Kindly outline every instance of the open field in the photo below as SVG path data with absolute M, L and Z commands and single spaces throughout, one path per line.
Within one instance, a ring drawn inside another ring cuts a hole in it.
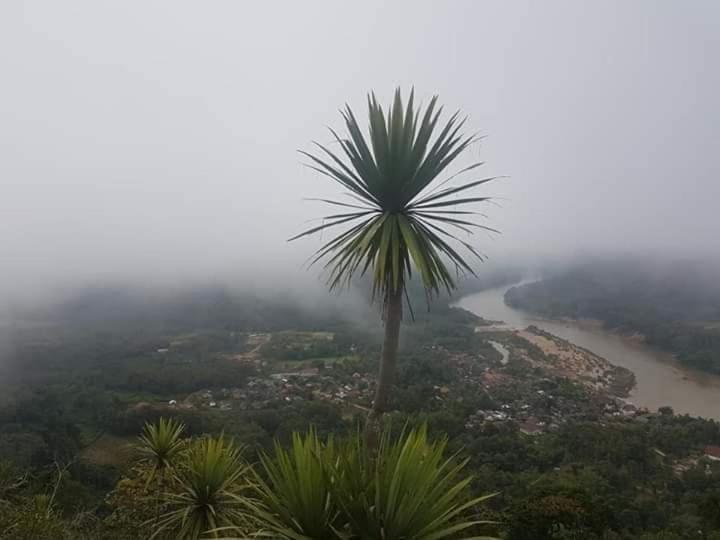
M 122 467 L 128 464 L 136 455 L 135 448 L 137 441 L 137 437 L 122 437 L 106 434 L 101 437 L 92 445 L 81 452 L 81 459 L 95 465 L 110 465 Z

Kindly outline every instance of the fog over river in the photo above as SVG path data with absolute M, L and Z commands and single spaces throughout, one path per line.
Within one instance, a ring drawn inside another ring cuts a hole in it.
M 720 376 L 712 375 L 683 367 L 668 354 L 649 347 L 629 338 L 620 336 L 604 330 L 577 323 L 539 318 L 528 313 L 507 306 L 504 301 L 504 294 L 510 288 L 505 286 L 462 297 L 457 305 L 486 319 L 505 322 L 510 328 L 523 328 L 534 325 L 561 338 L 587 349 L 617 365 L 626 367 L 635 373 L 637 383 L 629 398 L 632 403 L 653 410 L 665 405 L 671 406 L 676 413 L 720 419 Z

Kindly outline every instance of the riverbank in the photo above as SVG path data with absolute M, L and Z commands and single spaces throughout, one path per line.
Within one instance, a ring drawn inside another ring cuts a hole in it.
M 578 346 L 542 330 L 535 326 L 531 326 L 524 330 L 516 330 L 514 334 L 532 345 L 539 348 L 545 358 L 549 360 L 549 370 L 557 374 L 579 382 L 597 391 L 604 392 L 617 397 L 627 398 L 636 384 L 634 373 L 628 369 L 616 365 L 586 349 Z
M 488 320 L 501 320 L 506 323 L 501 328 L 522 330 L 531 325 L 589 351 L 613 364 L 627 369 L 634 373 L 636 384 L 628 397 L 635 405 L 653 410 L 666 406 L 672 407 L 677 413 L 716 419 L 720 419 L 720 376 L 697 371 L 678 364 L 670 354 L 649 347 L 633 337 L 623 336 L 607 331 L 601 325 L 587 321 L 563 321 L 540 318 L 506 305 L 503 294 L 511 287 L 500 287 L 464 297 L 456 305 Z
M 684 366 L 720 376 L 720 291 L 715 280 L 693 282 L 678 272 L 669 274 L 660 280 L 650 272 L 627 274 L 627 268 L 613 268 L 611 264 L 610 272 L 617 272 L 604 278 L 595 275 L 597 269 L 577 268 L 560 277 L 553 277 L 512 287 L 505 292 L 504 299 L 509 306 L 547 318 L 590 317 L 602 321 L 606 329 L 643 341 L 648 345 L 671 354 Z

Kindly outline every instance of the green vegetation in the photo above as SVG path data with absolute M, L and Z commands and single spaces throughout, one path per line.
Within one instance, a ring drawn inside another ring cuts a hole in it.
M 451 432 L 450 452 L 460 449 L 470 458 L 465 469 L 475 477 L 468 491 L 478 498 L 484 493 L 499 492 L 468 517 L 472 521 L 498 521 L 500 526 L 487 532 L 507 539 L 564 538 L 572 532 L 572 538 L 638 538 L 649 532 L 671 538 L 693 538 L 690 529 L 705 531 L 708 539 L 717 527 L 720 468 L 716 462 L 701 459 L 703 445 L 720 444 L 720 428 L 716 422 L 672 415 L 671 410 L 644 422 L 620 421 L 604 425 L 596 422 L 571 423 L 554 433 L 532 437 L 524 435 L 508 423 L 467 430 L 455 411 L 440 409 L 409 417 L 412 424 L 428 421 L 431 433 Z M 267 510 L 257 515 L 266 528 L 288 527 L 287 515 L 314 517 L 323 522 L 336 520 L 341 508 L 365 528 L 371 526 L 381 508 L 368 502 L 388 499 L 390 485 L 382 480 L 381 470 L 398 470 L 415 478 L 420 474 L 411 468 L 439 462 L 414 459 L 405 447 L 412 438 L 388 447 L 384 469 L 378 470 L 367 464 L 361 440 L 325 442 L 313 434 L 295 437 L 292 446 L 267 453 L 255 473 L 243 476 L 235 496 L 248 498 L 231 506 L 243 520 L 259 499 Z M 151 474 L 151 466 L 138 461 L 117 484 L 97 514 L 85 514 L 63 501 L 72 495 L 71 474 L 61 482 L 52 512 L 39 514 L 34 501 L 37 495 L 50 494 L 55 477 L 35 479 L 7 466 L 2 472 L 0 524 L 24 527 L 36 518 L 36 527 L 49 531 L 44 538 L 146 538 L 160 513 L 160 524 L 170 511 L 177 517 L 189 500 L 163 496 L 159 512 L 155 504 L 159 484 L 163 493 L 197 493 L 198 484 L 215 486 L 231 467 L 217 464 L 211 452 L 201 446 L 186 445 L 195 449 L 195 458 L 185 460 L 178 455 L 178 467 L 188 467 L 165 476 Z M 326 483 L 328 473 L 343 479 L 334 496 Z M 410 488 L 414 494 L 442 483 L 442 478 Z M 410 497 L 412 503 L 432 504 L 433 497 Z M 332 467 L 326 469 L 327 463 L 340 463 L 344 474 Z M 341 461 L 317 457 L 343 454 Z M 398 466 L 404 450 L 408 461 Z M 427 443 L 436 451 L 443 443 Z M 311 488 L 314 499 L 302 490 Z
M 478 138 L 461 133 L 465 122 L 457 112 L 444 121 L 436 96 L 416 110 L 413 91 L 405 104 L 399 89 L 387 110 L 368 95 L 368 129 L 364 132 L 349 106 L 341 112 L 346 133 L 331 132 L 339 151 L 316 143 L 316 153 L 302 152 L 311 167 L 348 191 L 349 199 L 320 201 L 342 209 L 290 240 L 334 230 L 343 231 L 322 243 L 310 263 L 325 263 L 331 291 L 361 280 L 371 301 L 380 300 L 382 328 L 368 325 L 367 317 L 334 309 L 310 311 L 277 295 L 273 299 L 216 288 L 154 295 L 121 289 L 93 289 L 54 307 L 21 311 L 0 333 L 0 540 L 198 540 L 208 538 L 273 538 L 283 540 L 632 540 L 720 540 L 720 423 L 676 414 L 669 406 L 652 413 L 624 401 L 634 381 L 631 373 L 539 330 L 505 331 L 442 300 L 433 312 L 410 314 L 413 321 L 399 342 L 404 306 L 515 279 L 519 274 L 498 274 L 470 284 L 461 277 L 476 276 L 468 260 L 485 257 L 457 233 L 494 230 L 479 223 L 475 205 L 490 200 L 475 192 L 494 178 L 465 179 L 481 162 L 448 171 Z M 689 274 L 686 266 L 649 267 L 618 262 L 580 267 L 551 279 L 510 289 L 508 303 L 553 317 L 590 317 L 672 352 L 689 365 L 720 374 L 720 292 L 713 271 Z
M 434 442 L 428 440 L 426 427 L 423 425 L 394 441 L 386 432 L 382 438 L 376 455 L 371 454 L 358 437 L 352 439 L 339 454 L 336 476 L 337 494 L 340 508 L 348 515 L 352 529 L 362 538 L 413 538 L 425 540 L 464 536 L 471 530 L 477 530 L 490 522 L 465 518 L 467 512 L 493 496 L 468 497 L 468 488 L 473 479 L 463 473 L 468 460 L 458 460 L 456 455 L 449 458 L 444 457 L 447 442 L 444 438 Z
M 260 346 L 260 353 L 262 357 L 278 360 L 285 360 L 290 362 L 312 360 L 337 357 L 342 355 L 349 348 L 340 340 L 336 340 L 332 333 L 324 332 L 300 332 L 287 331 L 274 333 L 269 341 L 265 344 Z
M 340 539 L 344 538 L 371 539 L 375 538 L 428 540 L 464 536 L 468 530 L 479 530 L 487 522 L 466 519 L 469 511 L 490 497 L 486 496 L 471 498 L 467 497 L 471 477 L 461 476 L 461 472 L 467 462 L 444 457 L 446 441 L 429 442 L 425 426 L 394 439 L 385 431 L 376 454 L 369 453 L 361 437 L 356 434 L 345 441 L 336 444 L 332 438 L 323 444 L 312 429 L 305 437 L 295 434 L 290 451 L 276 445 L 274 457 L 265 456 L 262 461 L 267 482 L 258 475 L 260 499 L 268 510 L 260 513 L 262 525 L 280 538 Z
M 141 444 L 141 452 L 145 455 L 151 466 L 152 473 L 162 472 L 166 469 L 174 462 L 176 457 L 183 448 L 182 433 L 184 429 L 183 425 L 171 419 L 160 418 L 157 424 L 146 424 L 140 437 Z
M 302 152 L 310 161 L 309 166 L 350 191 L 348 200 L 341 201 L 322 199 L 325 203 L 343 208 L 342 212 L 323 217 L 323 223 L 291 238 L 295 239 L 343 225 L 347 229 L 328 241 L 315 253 L 312 264 L 325 259 L 325 268 L 330 270 L 329 287 L 333 289 L 349 283 L 358 272 L 362 276 L 369 272 L 372 282 L 372 297 L 382 299 L 385 332 L 378 378 L 368 426 L 377 430 L 377 420 L 387 408 L 396 365 L 404 294 L 411 278 L 413 267 L 418 271 L 428 300 L 443 288 L 450 292 L 457 286 L 447 262 L 453 266 L 457 274 L 467 272 L 474 275 L 472 268 L 452 244 L 456 243 L 481 261 L 483 257 L 473 246 L 447 231 L 452 228 L 470 233 L 473 227 L 492 230 L 469 219 L 480 214 L 467 209 L 470 204 L 485 202 L 489 198 L 474 196 L 470 190 L 489 182 L 492 178 L 469 181 L 439 189 L 451 180 L 477 168 L 481 163 L 469 165 L 440 183 L 440 175 L 477 140 L 477 136 L 465 136 L 460 131 L 465 122 L 456 112 L 443 126 L 437 125 L 443 108 L 437 108 L 437 96 L 433 97 L 425 109 L 414 110 L 414 90 L 405 107 L 398 87 L 387 115 L 372 93 L 368 98 L 369 118 L 368 140 L 349 105 L 342 113 L 347 131 L 346 139 L 331 131 L 342 152 L 335 153 L 317 142 L 318 154 Z
M 0 537 L 18 539 L 42 538 L 57 539 L 84 537 L 107 538 L 141 538 L 191 540 L 232 536 L 242 538 L 259 536 L 290 540 L 305 539 L 343 539 L 384 538 L 388 540 L 458 538 L 458 533 L 482 526 L 483 521 L 465 521 L 469 512 L 489 497 L 467 498 L 471 478 L 459 476 L 466 463 L 443 458 L 446 442 L 429 442 L 424 426 L 392 440 L 386 432 L 376 456 L 370 457 L 357 434 L 336 445 L 332 437 L 322 443 L 313 429 L 305 436 L 295 434 L 289 450 L 276 443 L 274 454 L 263 454 L 261 471 L 254 470 L 242 457 L 240 449 L 223 436 L 179 440 L 185 426 L 162 418 L 156 425 L 147 425 L 141 438 L 143 455 L 153 456 L 151 462 L 140 460 L 129 476 L 121 481 L 107 500 L 112 512 L 105 520 L 95 521 L 85 530 L 75 520 L 64 520 L 54 507 L 54 496 L 37 495 L 28 500 L 3 498 L 0 522 L 4 527 Z M 17 488 L 23 479 L 11 484 L 3 484 L 3 495 Z M 154 500 L 155 516 L 151 517 L 148 506 Z
M 236 527 L 244 529 L 249 526 L 248 508 L 249 502 L 243 494 L 251 489 L 248 480 L 250 468 L 241 459 L 240 449 L 221 435 L 217 437 L 205 437 L 187 443 L 187 449 L 171 468 L 173 476 L 170 488 L 162 494 L 166 501 L 168 510 L 155 524 L 147 523 L 148 529 L 153 530 L 152 538 L 163 537 L 181 540 L 193 540 L 209 535 L 215 538 L 220 537 L 221 529 Z
M 198 297 L 206 321 L 217 320 L 217 326 L 147 325 L 143 334 L 131 329 L 135 313 L 101 328 L 98 323 L 67 322 L 44 331 L 48 341 L 40 347 L 34 334 L 15 334 L 16 356 L 7 359 L 10 366 L 20 358 L 31 362 L 32 370 L 7 374 L 0 413 L 0 539 L 144 540 L 167 513 L 183 509 L 181 502 L 160 494 L 181 493 L 180 484 L 197 485 L 180 466 L 190 445 L 180 444 L 173 472 L 153 473 L 152 455 L 139 454 L 135 448 L 146 421 L 156 425 L 162 416 L 184 424 L 183 441 L 223 438 L 223 447 L 243 448 L 240 468 L 253 465 L 232 493 L 253 504 L 263 500 L 258 476 L 270 487 L 274 485 L 262 463 L 279 468 L 274 439 L 292 463 L 299 463 L 293 437 L 314 425 L 316 441 L 300 436 L 306 448 L 328 448 L 347 457 L 346 469 L 363 484 L 372 476 L 361 450 L 346 449 L 346 440 L 361 431 L 367 405 L 371 398 L 382 336 L 332 313 L 309 324 L 307 316 L 289 305 L 285 314 L 278 305 L 254 304 L 259 313 L 277 313 L 287 327 L 233 326 L 228 320 L 240 320 L 228 306 L 241 304 L 227 298 L 216 307 L 227 319 L 207 308 L 213 303 Z M 720 426 L 713 421 L 676 415 L 667 408 L 656 414 L 616 417 L 604 411 L 608 402 L 574 380 L 538 371 L 543 352 L 512 334 L 474 332 L 484 321 L 439 301 L 430 313 L 420 309 L 405 330 L 398 357 L 396 382 L 387 417 L 395 433 L 427 425 L 429 446 L 446 443 L 445 459 L 459 452 L 470 459 L 455 482 L 473 476 L 463 501 L 498 492 L 464 516 L 464 521 L 493 521 L 477 532 L 509 540 L 578 538 L 600 540 L 713 538 L 720 527 L 720 471 L 716 462 L 703 456 L 707 446 L 720 446 Z M 289 345 L 327 338 L 313 332 L 329 332 L 345 361 L 330 362 L 313 377 L 285 383 L 270 376 L 291 370 L 292 361 L 268 355 L 246 358 L 249 335 L 262 333 Z M 207 387 L 183 380 L 179 388 L 148 387 L 141 395 L 118 389 L 114 376 L 150 368 L 176 381 L 178 373 L 207 371 Z M 531 432 L 516 416 L 526 405 L 528 414 L 549 424 L 540 432 Z M 328 515 L 335 516 L 351 505 L 335 490 Z M 219 406 L 233 390 L 250 395 L 226 411 Z M 279 501 L 274 508 L 265 499 L 265 509 L 278 520 L 291 501 Z M 511 351 L 506 367 L 488 340 L 500 342 Z M 158 447 L 173 448 L 174 430 L 167 424 Z M 246 375 L 230 380 L 225 367 L 240 366 Z M 358 395 L 353 400 L 335 395 L 347 385 Z M 478 410 L 497 415 L 509 412 L 505 420 L 485 420 Z M 377 484 L 368 483 L 366 493 L 385 497 Z M 244 515 L 254 511 L 243 503 L 229 508 Z M 370 525 L 379 515 L 356 511 Z M 283 391 L 287 384 L 296 388 L 286 401 Z M 289 485 L 293 471 L 285 467 L 283 479 Z M 327 398 L 305 389 L 313 383 Z M 237 531 L 226 530 L 220 536 L 243 537 Z M 96 349 L 98 331 L 104 336 L 102 348 Z M 262 402 L 254 397 L 268 383 Z M 185 303 L 186 314 L 197 309 Z
M 338 454 L 331 438 L 326 444 L 321 442 L 316 432 L 311 429 L 305 437 L 297 433 L 293 434 L 291 446 L 287 450 L 276 443 L 273 455 L 263 455 L 261 461 L 263 474 L 258 474 L 256 479 L 258 494 L 265 508 L 258 516 L 263 527 L 281 538 L 311 538 L 320 540 L 338 538 L 338 530 L 341 526 L 338 505 L 332 493 L 331 470 Z

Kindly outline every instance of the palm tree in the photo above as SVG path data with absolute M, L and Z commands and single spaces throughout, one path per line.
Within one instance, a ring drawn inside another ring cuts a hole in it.
M 442 107 L 437 108 L 437 96 L 433 97 L 425 109 L 421 106 L 415 112 L 413 91 L 405 107 L 398 88 L 387 116 L 373 93 L 368 96 L 369 120 L 369 137 L 363 133 L 351 108 L 347 106 L 341 111 L 347 131 L 345 138 L 331 129 L 333 137 L 342 150 L 334 152 L 318 142 L 316 153 L 300 152 L 310 160 L 308 166 L 348 189 L 347 200 L 319 199 L 327 204 L 344 208 L 340 213 L 325 216 L 322 224 L 305 231 L 289 240 L 312 235 L 333 227 L 345 226 L 344 231 L 323 244 L 311 259 L 311 265 L 324 259 L 331 290 L 349 284 L 354 275 L 371 273 L 373 299 L 381 297 L 385 332 L 377 387 L 368 425 L 375 425 L 386 408 L 395 369 L 403 307 L 403 299 L 414 268 L 419 273 L 428 301 L 444 288 L 449 294 L 456 286 L 456 276 L 465 273 L 476 274 L 466 260 L 468 254 L 480 260 L 484 258 L 473 246 L 448 230 L 470 233 L 476 228 L 498 232 L 475 222 L 474 216 L 480 215 L 467 206 L 488 201 L 489 197 L 478 196 L 470 191 L 492 180 L 487 178 L 464 181 L 462 175 L 479 167 L 482 163 L 473 163 L 440 182 L 440 177 L 452 163 L 479 138 L 474 135 L 466 136 L 460 131 L 465 122 L 457 112 L 441 125 Z
M 142 456 L 142 460 L 150 465 L 150 470 L 146 480 L 145 488 L 147 489 L 151 482 L 157 477 L 155 489 L 155 516 L 152 527 L 156 526 L 159 520 L 161 509 L 161 494 L 167 479 L 166 472 L 171 469 L 176 462 L 185 445 L 182 436 L 186 426 L 181 422 L 171 419 L 160 417 L 156 425 L 146 421 L 139 439 L 140 443 L 139 450 Z
M 240 449 L 222 436 L 216 437 L 207 437 L 193 442 L 182 455 L 180 463 L 172 469 L 175 489 L 165 495 L 169 511 L 161 517 L 151 538 L 156 538 L 160 535 L 171 534 L 178 540 L 195 540 L 203 537 L 220 538 L 223 530 L 243 530 L 249 521 L 248 512 L 253 506 L 252 501 L 244 495 L 251 487 L 248 480 L 252 470 L 242 459 Z
M 148 483 L 157 472 L 161 473 L 172 465 L 177 456 L 183 448 L 184 442 L 182 437 L 185 427 L 181 422 L 161 417 L 156 424 L 146 423 L 139 438 L 141 444 L 139 450 L 151 467 L 151 471 Z

